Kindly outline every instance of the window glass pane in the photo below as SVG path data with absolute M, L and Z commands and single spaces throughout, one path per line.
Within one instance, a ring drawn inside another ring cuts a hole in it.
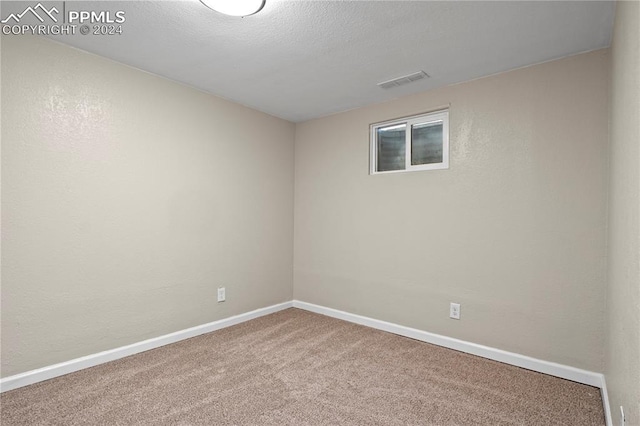
M 411 165 L 417 165 L 439 163 L 443 162 L 443 124 L 441 121 L 414 125 L 412 127 L 411 154 Z
M 385 127 L 381 127 L 376 130 L 377 156 L 377 171 L 405 170 L 406 134 L 406 124 L 401 124 Z

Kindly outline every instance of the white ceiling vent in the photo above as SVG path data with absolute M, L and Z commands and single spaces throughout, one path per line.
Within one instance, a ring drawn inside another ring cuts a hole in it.
M 388 89 L 399 86 L 414 82 L 425 78 L 429 78 L 429 75 L 423 71 L 418 72 L 414 73 L 376 84 L 380 87 L 384 89 Z

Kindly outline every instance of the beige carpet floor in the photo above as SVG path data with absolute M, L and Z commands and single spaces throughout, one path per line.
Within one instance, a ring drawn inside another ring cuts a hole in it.
M 259 319 L 6 393 L 0 395 L 1 425 L 131 425 L 152 424 L 191 425 L 592 425 L 604 425 L 603 405 L 598 389 L 300 310 L 289 309 Z

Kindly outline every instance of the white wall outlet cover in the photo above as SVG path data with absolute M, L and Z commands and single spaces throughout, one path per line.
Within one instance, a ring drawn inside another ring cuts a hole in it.
M 226 300 L 226 292 L 224 287 L 220 287 L 219 289 L 218 287 L 217 300 L 218 302 L 222 302 Z
M 458 303 L 451 303 L 450 306 L 450 318 L 455 319 L 460 319 L 460 304 Z

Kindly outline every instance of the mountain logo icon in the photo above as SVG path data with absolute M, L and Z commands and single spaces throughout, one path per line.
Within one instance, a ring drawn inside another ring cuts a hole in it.
M 33 7 L 31 6 L 27 7 L 22 13 L 16 14 L 12 13 L 6 18 L 0 22 L 3 24 L 5 24 L 12 20 L 16 23 L 19 23 L 22 18 L 29 13 L 36 17 L 41 23 L 45 22 L 43 16 L 48 17 L 52 20 L 57 23 L 58 21 L 54 13 L 57 15 L 59 12 L 57 8 L 53 7 L 49 10 L 40 3 Z

